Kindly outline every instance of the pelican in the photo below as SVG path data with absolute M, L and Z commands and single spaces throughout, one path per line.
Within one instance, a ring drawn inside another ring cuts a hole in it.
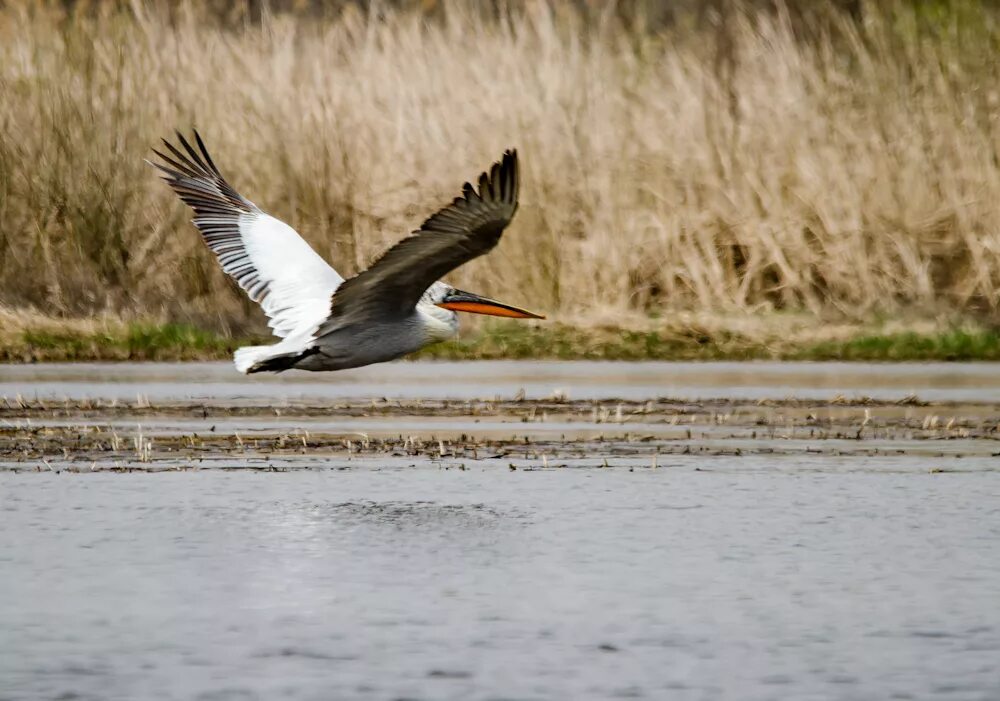
M 273 334 L 281 340 L 273 345 L 238 348 L 234 356 L 235 368 L 244 373 L 291 370 L 332 371 L 388 361 L 457 335 L 459 311 L 505 317 L 540 319 L 544 316 L 452 287 L 437 278 L 494 248 L 518 208 L 519 175 L 516 150 L 510 150 L 478 179 L 478 188 L 466 182 L 461 195 L 427 219 L 417 230 L 388 249 L 367 269 L 346 281 L 288 225 L 264 212 L 238 192 L 222 177 L 197 131 L 193 131 L 197 150 L 177 131 L 178 147 L 163 138 L 166 153 L 152 149 L 163 163 L 150 162 L 181 199 L 195 211 L 193 222 L 225 271 L 267 315 Z

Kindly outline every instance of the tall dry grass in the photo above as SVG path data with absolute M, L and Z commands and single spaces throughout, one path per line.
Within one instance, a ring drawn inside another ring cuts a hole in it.
M 344 274 L 356 271 L 453 194 L 509 146 L 518 146 L 523 160 L 522 209 L 497 251 L 455 272 L 450 279 L 461 286 L 567 316 L 788 309 L 856 315 L 899 311 L 996 313 L 1000 306 L 1000 73 L 996 16 L 973 5 L 932 23 L 904 6 L 868 14 L 860 24 L 846 18 L 803 41 L 783 15 L 729 10 L 701 27 L 653 33 L 627 29 L 612 14 L 587 20 L 562 3 L 524 2 L 497 21 L 451 4 L 432 21 L 417 12 L 365 13 L 351 9 L 327 19 L 270 16 L 261 23 L 229 27 L 192 9 L 160 13 L 137 1 L 125 8 L 69 15 L 46 4 L 0 9 L 0 303 L 74 315 L 112 311 L 244 328 L 260 319 L 222 274 L 188 222 L 189 215 L 142 161 L 155 141 L 175 128 L 199 127 L 226 176 L 249 198 L 291 224 Z

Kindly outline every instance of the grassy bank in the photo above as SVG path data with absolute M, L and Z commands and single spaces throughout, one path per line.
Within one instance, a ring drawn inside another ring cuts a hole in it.
M 883 333 L 861 330 L 854 336 L 842 339 L 805 342 L 799 345 L 792 345 L 777 338 L 765 342 L 729 333 L 714 335 L 614 329 L 578 329 L 570 327 L 492 330 L 478 333 L 469 338 L 440 345 L 423 352 L 424 357 L 455 359 L 521 359 L 652 360 L 760 360 L 767 359 L 805 361 L 836 360 L 863 361 L 1000 360 L 1000 332 L 955 330 L 932 333 L 907 332 Z
M 719 3 L 719 21 L 677 21 L 655 30 L 631 27 L 609 12 L 588 18 L 565 2 L 510 2 L 500 19 L 473 11 L 474 3 L 407 3 L 439 8 L 434 15 L 390 6 L 368 15 L 352 2 L 324 15 L 267 14 L 258 21 L 232 21 L 198 9 L 199 3 L 76 3 L 1 3 L 0 12 L 0 303 L 79 317 L 103 314 L 194 321 L 201 327 L 249 333 L 257 322 L 251 305 L 226 280 L 188 222 L 189 215 L 142 161 L 161 135 L 198 125 L 223 171 L 246 196 L 290 223 L 344 274 L 351 274 L 408 231 L 511 145 L 519 148 L 523 163 L 522 208 L 497 251 L 450 276 L 459 286 L 559 315 L 590 319 L 594 314 L 753 313 L 786 311 L 866 317 L 904 310 L 997 318 L 1000 307 L 1000 123 L 998 119 L 1000 11 L 977 1 L 861 3 L 860 17 L 831 13 L 823 31 L 805 32 L 782 15 L 733 0 Z M 637 338 L 652 354 L 706 350 L 689 340 Z M 141 354 L 142 341 L 115 340 L 107 345 Z M 223 351 L 225 341 L 202 339 L 189 345 Z M 56 349 L 62 342 L 35 338 L 34 347 Z
M 459 339 L 427 348 L 413 357 L 466 360 L 493 359 L 682 360 L 747 360 L 770 359 L 801 360 L 905 361 L 920 360 L 1000 360 L 1000 331 L 970 324 L 876 322 L 816 325 L 808 315 L 793 316 L 743 317 L 737 320 L 723 317 L 680 318 L 624 328 L 605 325 L 584 326 L 558 322 L 534 324 L 504 322 L 482 323 L 462 332 Z M 220 334 L 187 324 L 118 321 L 110 319 L 73 322 L 0 314 L 5 330 L 0 333 L 0 362 L 227 360 L 240 345 L 274 342 L 264 337 Z

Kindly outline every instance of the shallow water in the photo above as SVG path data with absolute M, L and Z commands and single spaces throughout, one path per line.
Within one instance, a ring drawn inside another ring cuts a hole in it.
M 881 364 L 756 362 L 667 363 L 528 361 L 488 361 L 480 362 L 397 362 L 332 373 L 289 373 L 243 377 L 228 363 L 141 363 L 0 365 L 0 397 L 83 398 L 107 397 L 133 401 L 139 394 L 151 401 L 228 398 L 258 400 L 330 400 L 361 397 L 474 399 L 494 396 L 511 397 L 522 391 L 527 398 L 543 398 L 559 393 L 574 399 L 642 399 L 658 397 L 750 399 L 792 397 L 826 400 L 836 395 L 896 400 L 914 393 L 926 401 L 993 401 L 1000 397 L 1000 363 L 937 363 Z
M 997 405 L 758 407 L 702 407 L 676 416 L 668 404 L 623 425 L 596 423 L 589 407 L 547 405 L 564 413 L 544 423 L 522 423 L 531 407 L 513 403 L 488 414 L 433 415 L 400 405 L 392 415 L 288 410 L 270 419 L 267 404 L 399 393 L 411 399 L 525 394 L 644 398 L 689 393 L 708 386 L 717 395 L 830 397 L 835 394 L 996 401 L 997 368 L 985 365 L 844 366 L 840 365 L 404 363 L 352 374 L 290 375 L 252 383 L 221 364 L 0 367 L 0 395 L 165 401 L 196 397 L 217 412 L 203 420 L 197 403 L 144 410 L 137 432 L 155 440 L 150 461 L 138 462 L 126 409 L 55 406 L 18 418 L 19 403 L 0 408 L 0 555 L 0 699 L 741 699 L 997 699 L 1000 695 L 1000 467 Z M 506 442 L 455 441 L 434 458 L 437 439 L 420 449 L 342 447 L 339 437 L 398 432 L 425 438 L 451 431 L 506 438 Z M 278 450 L 266 441 L 285 432 L 302 448 Z M 123 448 L 95 448 L 113 431 L 122 431 Z M 242 415 L 224 408 L 244 401 L 264 406 Z M 87 472 L 125 466 L 139 473 Z M 845 425 L 860 438 L 838 438 Z
M 0 531 L 1 696 L 6 698 L 183 699 L 501 699 L 628 698 L 848 699 L 869 698 L 993 699 L 1000 693 L 1000 474 L 931 474 L 884 473 L 880 460 L 854 461 L 855 474 L 811 473 L 808 458 L 786 459 L 785 470 L 761 458 L 730 472 L 719 460 L 676 459 L 656 470 L 361 469 L 270 474 L 208 472 L 149 475 L 25 475 L 1 477 L 4 528 Z

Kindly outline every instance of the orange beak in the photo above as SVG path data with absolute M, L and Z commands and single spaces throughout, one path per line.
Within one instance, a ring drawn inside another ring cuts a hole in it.
M 545 316 L 470 293 L 459 290 L 453 288 L 437 306 L 454 311 L 512 318 L 544 319 Z

